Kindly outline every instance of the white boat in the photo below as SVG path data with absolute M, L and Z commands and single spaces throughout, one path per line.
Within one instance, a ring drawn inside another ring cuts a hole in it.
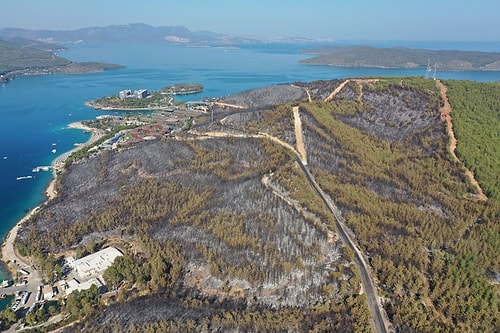
M 55 154 L 57 151 L 56 149 L 52 149 L 51 152 Z
M 51 170 L 51 166 L 38 166 L 33 169 L 32 168 L 32 172 L 37 173 L 35 172 L 45 171 L 49 171 Z
M 33 176 L 29 175 L 27 176 L 21 176 L 16 178 L 16 180 L 20 180 L 29 179 L 35 178 Z

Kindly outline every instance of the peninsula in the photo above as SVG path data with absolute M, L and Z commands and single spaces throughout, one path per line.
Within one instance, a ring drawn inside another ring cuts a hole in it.
M 56 55 L 54 51 L 64 49 L 64 48 L 54 45 L 21 39 L 11 39 L 8 41 L 0 40 L 0 83 L 4 83 L 13 79 L 17 76 L 26 75 L 59 74 L 80 74 L 100 72 L 106 70 L 110 70 L 124 68 L 124 66 L 120 65 L 98 62 L 74 62 Z
M 328 65 L 342 67 L 363 67 L 386 68 L 424 68 L 427 66 L 445 71 L 482 70 L 500 70 L 500 53 L 490 52 L 447 50 L 436 50 L 414 49 L 400 47 L 388 48 L 381 48 L 366 46 L 324 46 L 316 48 L 310 49 L 301 52 L 307 54 L 315 54 L 315 57 L 300 61 L 304 64 L 315 65 Z
M 176 95 L 195 94 L 203 91 L 204 87 L 203 85 L 196 83 L 187 83 L 183 84 L 177 84 L 165 87 L 158 91 L 150 91 L 147 89 L 139 89 L 133 91 L 129 89 L 122 90 L 116 95 L 102 97 L 95 100 L 86 102 L 85 104 L 96 109 L 109 110 L 136 111 L 158 110 L 167 111 L 172 111 L 177 108 L 175 99 L 171 95 Z
M 182 83 L 180 84 L 176 84 L 171 86 L 165 87 L 160 90 L 160 92 L 164 94 L 177 95 L 195 94 L 203 91 L 204 90 L 204 86 L 198 83 Z

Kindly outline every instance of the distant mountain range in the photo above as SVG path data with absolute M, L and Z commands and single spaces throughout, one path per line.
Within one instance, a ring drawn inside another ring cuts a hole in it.
M 169 43 L 198 44 L 202 45 L 213 44 L 242 44 L 274 41 L 289 42 L 312 42 L 318 40 L 303 38 L 283 38 L 267 40 L 256 38 L 238 37 L 206 31 L 201 31 L 193 32 L 182 26 L 165 26 L 155 27 L 140 23 L 120 25 L 112 25 L 104 27 L 90 27 L 74 30 L 66 31 L 44 30 L 29 30 L 17 28 L 4 28 L 0 29 L 0 39 L 4 39 L 15 37 L 21 37 L 27 39 L 55 43 L 86 43 L 90 44 L 101 43 Z
M 68 31 L 36 30 L 29 30 L 18 28 L 0 28 L 0 68 L 1 82 L 18 75 L 70 72 L 87 72 L 121 67 L 107 64 L 88 63 L 83 66 L 57 56 L 55 52 L 67 48 L 57 44 L 98 44 L 169 43 L 196 46 L 256 44 L 263 43 L 290 43 L 327 42 L 315 39 L 299 38 L 259 38 L 239 37 L 206 31 L 193 32 L 182 26 L 165 26 L 155 27 L 140 23 L 123 25 L 112 25 L 104 27 L 91 27 Z M 450 50 L 429 50 L 401 48 L 378 48 L 367 46 L 323 46 L 303 51 L 303 53 L 314 54 L 312 58 L 300 61 L 305 64 L 316 65 L 327 65 L 343 67 L 411 68 L 430 66 L 433 69 L 456 71 L 469 70 L 500 70 L 500 53 Z

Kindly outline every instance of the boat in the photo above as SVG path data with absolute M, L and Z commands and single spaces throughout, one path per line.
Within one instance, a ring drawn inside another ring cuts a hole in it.
M 56 149 L 52 149 L 51 152 L 55 154 L 57 151 Z
M 38 166 L 34 168 L 33 167 L 32 172 L 36 173 L 35 172 L 45 171 L 49 171 L 51 170 L 51 166 Z
M 33 176 L 29 175 L 27 176 L 21 176 L 16 178 L 16 180 L 20 180 L 29 179 L 35 178 Z

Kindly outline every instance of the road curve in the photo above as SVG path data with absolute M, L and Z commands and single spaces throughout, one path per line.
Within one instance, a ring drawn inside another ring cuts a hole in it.
M 231 133 L 221 132 L 201 133 L 191 130 L 191 133 L 197 135 L 207 135 L 207 138 L 214 137 L 255 137 L 259 138 L 266 137 L 283 146 L 289 149 L 294 153 L 297 162 L 304 173 L 308 182 L 315 190 L 335 217 L 337 232 L 344 244 L 350 248 L 354 253 L 354 261 L 360 271 L 361 281 L 367 300 L 372 319 L 372 325 L 376 333 L 390 333 L 389 324 L 370 274 L 369 267 L 364 258 L 361 252 L 352 240 L 346 230 L 347 228 L 344 224 L 345 220 L 340 210 L 329 196 L 327 196 L 316 182 L 314 178 L 303 162 L 301 154 L 291 145 L 282 141 L 275 137 L 261 132 L 257 135 L 247 135 L 249 134 L 236 135 Z M 333 97 L 337 93 L 347 84 L 349 80 L 345 80 L 328 98 Z
M 294 153 L 297 162 L 304 173 L 309 183 L 324 202 L 328 208 L 334 215 L 336 223 L 337 232 L 341 239 L 354 253 L 354 261 L 360 272 L 363 289 L 366 295 L 369 308 L 372 318 L 372 325 L 376 333 L 385 333 L 390 332 L 384 311 L 377 294 L 376 289 L 370 275 L 368 265 L 364 259 L 360 251 L 348 235 L 341 212 L 332 200 L 327 196 L 316 182 L 310 172 L 302 162 L 300 154 L 290 145 L 276 138 L 263 133 L 259 135 L 247 135 L 249 134 L 238 135 L 222 132 L 217 132 L 199 133 L 195 131 L 190 132 L 200 137 L 200 135 L 206 138 L 221 137 L 253 137 L 262 138 L 266 137 L 289 149 Z

